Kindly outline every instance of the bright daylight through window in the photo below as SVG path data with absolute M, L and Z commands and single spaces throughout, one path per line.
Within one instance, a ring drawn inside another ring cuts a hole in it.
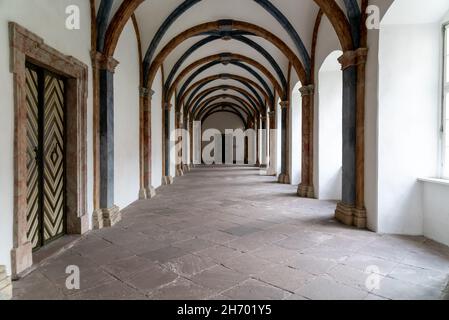
M 443 178 L 449 179 L 449 110 L 448 112 L 449 106 L 449 24 L 447 24 L 444 29 L 444 91 L 443 114 L 443 151 L 444 155 L 443 164 Z

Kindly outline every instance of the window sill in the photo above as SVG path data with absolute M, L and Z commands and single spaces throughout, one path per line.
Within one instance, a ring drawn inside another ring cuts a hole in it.
M 426 183 L 429 183 L 441 185 L 449 187 L 449 180 L 433 178 L 419 178 L 418 181 Z

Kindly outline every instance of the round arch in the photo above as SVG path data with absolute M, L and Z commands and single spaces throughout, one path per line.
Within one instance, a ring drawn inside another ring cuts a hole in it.
M 198 60 L 194 62 L 185 68 L 178 76 L 171 86 L 167 93 L 166 101 L 170 101 L 177 87 L 186 76 L 192 71 L 197 68 L 210 62 L 218 61 L 224 64 L 228 63 L 231 61 L 240 61 L 248 64 L 256 68 L 262 72 L 270 81 L 275 88 L 275 90 L 282 96 L 286 95 L 281 86 L 275 77 L 271 73 L 268 69 L 258 62 L 250 58 L 243 55 L 230 53 L 225 53 L 223 54 L 218 54 L 209 56 Z

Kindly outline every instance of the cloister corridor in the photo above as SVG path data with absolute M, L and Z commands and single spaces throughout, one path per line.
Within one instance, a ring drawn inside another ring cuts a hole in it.
M 138 201 L 123 211 L 123 220 L 114 227 L 91 232 L 79 238 L 70 247 L 40 264 L 21 280 L 13 283 L 14 299 L 170 299 L 181 300 L 200 299 L 241 300 L 288 299 L 292 300 L 321 299 L 449 299 L 449 248 L 421 237 L 413 237 L 382 235 L 341 225 L 334 220 L 335 203 L 299 198 L 293 186 L 276 183 L 275 178 L 260 175 L 258 167 L 197 167 L 184 176 L 177 179 L 174 185 L 160 188 L 155 199 Z M 66 287 L 66 268 L 69 264 L 80 267 L 81 285 L 80 290 L 69 291 Z

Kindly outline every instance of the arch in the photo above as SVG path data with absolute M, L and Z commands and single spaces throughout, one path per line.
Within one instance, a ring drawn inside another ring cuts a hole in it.
M 249 46 L 259 52 L 268 61 L 275 71 L 279 79 L 284 90 L 287 90 L 287 81 L 280 67 L 276 61 L 271 55 L 271 54 L 258 44 L 250 39 L 243 36 L 239 33 L 231 32 L 218 32 L 218 35 L 212 35 L 200 41 L 195 44 L 184 53 L 182 57 L 178 60 L 172 69 L 167 79 L 165 84 L 165 88 L 168 89 L 173 80 L 173 79 L 183 64 L 187 59 L 190 56 L 197 50 L 203 46 L 217 40 L 221 40 L 225 35 L 233 39 L 241 42 Z
M 246 128 L 248 124 L 248 120 L 252 117 L 251 116 L 245 113 L 246 119 L 244 118 L 239 110 L 238 105 L 227 103 L 218 103 L 216 104 L 210 105 L 204 108 L 198 113 L 197 120 L 200 121 L 205 121 L 206 117 L 210 116 L 211 113 L 215 113 L 222 112 L 228 110 L 224 108 L 231 108 L 231 112 L 239 116 Z
M 205 23 L 191 28 L 181 33 L 170 41 L 161 51 L 154 60 L 147 73 L 146 83 L 149 88 L 152 84 L 157 71 L 170 53 L 180 44 L 190 37 L 209 31 L 220 31 L 220 29 L 227 28 L 233 30 L 240 30 L 250 32 L 271 42 L 282 52 L 284 53 L 295 69 L 302 83 L 308 83 L 308 78 L 302 63 L 289 47 L 281 40 L 276 36 L 268 31 L 258 26 L 246 22 L 231 20 L 222 20 L 218 21 Z
M 227 102 L 220 102 L 209 105 L 202 110 L 201 112 L 202 112 L 208 108 L 210 108 L 229 107 L 238 112 L 242 114 L 243 113 L 246 117 L 250 118 L 252 114 L 247 110 L 243 108 L 242 107 L 242 106 L 230 101 L 225 101 Z
M 267 102 L 269 97 L 266 91 L 262 90 L 264 89 L 254 81 L 244 77 L 232 74 L 217 74 L 219 75 L 210 76 L 200 80 L 195 83 L 188 88 L 179 99 L 178 103 L 181 105 L 189 94 L 196 88 L 214 81 L 219 80 L 225 80 L 229 79 L 241 82 L 245 82 L 258 90 L 264 97 Z
M 253 66 L 261 71 L 270 81 L 281 96 L 285 96 L 285 93 L 281 86 L 277 81 L 270 71 L 261 64 L 253 59 L 247 57 L 243 55 L 230 53 L 223 53 L 209 56 L 196 61 L 191 64 L 182 71 L 178 76 L 171 86 L 167 93 L 166 97 L 166 101 L 170 101 L 177 87 L 184 77 L 186 77 L 191 71 L 200 66 L 213 61 L 218 61 L 224 64 L 228 63 L 231 61 L 241 61 Z
M 195 117 L 198 112 L 201 112 L 201 109 L 205 107 L 210 103 L 214 102 L 219 99 L 232 99 L 241 104 L 239 108 L 243 108 L 248 114 L 257 114 L 257 110 L 255 109 L 243 99 L 235 95 L 229 94 L 222 94 L 220 95 L 212 96 L 205 101 L 197 105 L 189 111 Z
M 351 31 L 351 27 L 344 13 L 339 6 L 334 0 L 313 0 L 321 9 L 327 17 L 331 23 L 333 27 L 336 32 L 341 44 L 343 51 L 350 51 L 354 49 L 354 46 Z
M 144 0 L 124 0 L 120 6 L 118 10 L 114 16 L 109 26 L 105 36 L 103 53 L 104 53 L 106 57 L 113 57 L 118 41 L 123 30 L 126 24 L 140 4 L 144 2 Z
M 334 0 L 313 0 L 321 9 L 330 21 L 336 32 L 344 51 L 352 50 L 354 47 L 351 34 L 351 27 L 344 13 Z M 147 59 L 144 63 L 145 71 L 145 84 L 151 86 L 158 69 L 168 54 L 163 52 L 166 50 L 171 52 L 175 47 L 186 39 L 194 35 L 213 30 L 219 30 L 221 22 L 217 21 L 203 24 L 187 30 L 176 37 L 163 49 L 150 66 Z M 114 17 L 109 27 L 105 37 L 105 48 L 104 53 L 108 56 L 112 56 L 115 50 L 120 35 L 125 25 L 130 18 L 132 14 L 144 0 L 124 0 Z M 286 53 L 288 58 L 294 58 L 293 65 L 302 83 L 307 84 L 307 74 L 302 64 L 287 45 L 274 35 L 260 27 L 248 23 L 233 21 L 231 19 L 232 26 L 245 31 L 253 33 L 268 40 L 280 48 L 282 52 Z M 172 22 L 170 22 L 166 28 L 168 29 Z M 165 33 L 166 29 L 162 32 Z
M 197 96 L 195 102 L 191 104 L 186 107 L 187 112 L 194 112 L 197 108 L 203 101 L 203 100 L 207 98 L 207 96 L 214 92 L 222 90 L 221 88 L 217 87 L 212 90 L 208 92 L 209 91 L 206 91 L 202 94 Z M 259 111 L 257 107 L 257 106 L 252 103 L 250 103 L 250 99 L 246 97 L 245 98 L 246 100 L 239 98 L 243 101 L 245 101 L 245 105 L 247 106 L 251 106 L 252 108 L 251 109 L 256 113 Z M 241 92 L 235 91 L 236 93 L 240 93 Z M 237 97 L 238 96 L 232 95 L 233 97 Z
M 197 106 L 193 108 L 189 108 L 188 112 L 192 114 L 195 120 L 196 116 L 201 109 L 211 103 L 219 99 L 231 99 L 241 103 L 243 108 L 247 108 L 247 110 L 251 109 L 255 115 L 256 113 L 257 115 L 257 110 L 255 109 L 243 99 L 237 96 L 230 94 L 223 94 L 219 95 L 213 96 L 202 102 Z
M 311 61 L 306 48 L 302 40 L 290 22 L 281 11 L 268 0 L 253 0 L 260 5 L 277 20 L 284 29 L 289 35 L 295 44 L 296 47 L 303 60 L 307 74 L 310 74 L 311 65 Z M 144 67 L 145 69 L 150 66 L 153 57 L 158 45 L 169 28 L 181 15 L 201 1 L 202 0 L 186 0 L 171 13 L 160 27 L 152 41 L 146 53 L 144 61 Z
M 222 86 L 218 86 L 210 88 L 198 94 L 195 98 L 191 105 L 195 105 L 195 106 L 204 99 L 208 95 L 217 91 L 224 90 L 224 91 L 229 90 L 234 91 L 243 95 L 248 101 L 248 102 L 252 104 L 254 108 L 259 110 L 260 112 L 264 112 L 264 106 L 259 105 L 259 108 L 257 108 L 258 104 L 256 98 L 249 93 L 245 90 L 237 87 L 236 86 L 226 85 L 220 85 Z
M 99 7 L 98 12 L 97 19 L 96 17 L 97 39 L 96 45 L 97 47 L 97 51 L 102 52 L 104 48 L 104 44 L 106 32 L 108 27 L 109 19 L 113 4 L 113 0 L 102 0 Z
M 251 67 L 241 63 L 233 61 L 230 61 L 230 64 L 234 65 L 243 69 L 249 73 L 257 79 L 261 84 L 264 88 L 267 93 L 269 94 L 270 102 L 274 101 L 274 93 L 272 92 L 270 87 L 262 77 L 254 70 Z M 206 70 L 221 63 L 220 61 L 214 61 L 207 64 L 200 68 L 196 71 L 187 79 L 178 93 L 178 97 L 182 95 L 193 80 L 200 74 Z M 193 92 L 197 93 L 200 89 L 198 88 Z M 189 98 L 187 104 L 191 102 L 191 98 Z

